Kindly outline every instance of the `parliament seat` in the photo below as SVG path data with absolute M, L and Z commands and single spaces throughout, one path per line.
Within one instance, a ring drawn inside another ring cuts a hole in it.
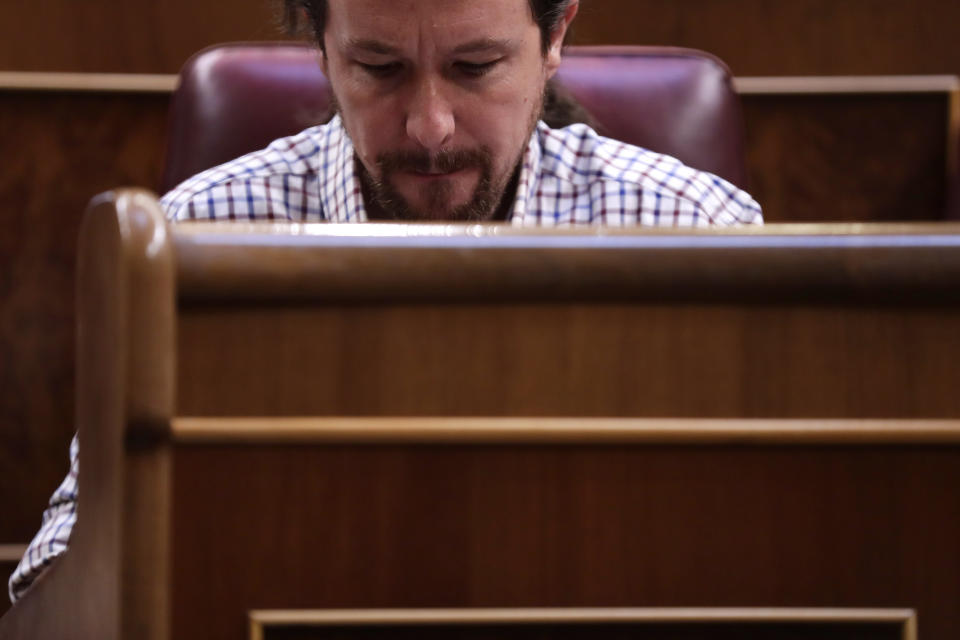
M 630 46 L 626 47 L 570 47 L 565 54 L 558 81 L 597 119 L 602 134 L 676 157 L 691 166 L 720 175 L 741 187 L 747 186 L 741 108 L 727 67 L 711 54 L 683 48 Z M 222 44 L 198 53 L 185 64 L 172 102 L 168 143 L 161 193 L 193 174 L 268 145 L 273 139 L 293 134 L 329 116 L 329 86 L 320 69 L 315 48 L 288 43 Z

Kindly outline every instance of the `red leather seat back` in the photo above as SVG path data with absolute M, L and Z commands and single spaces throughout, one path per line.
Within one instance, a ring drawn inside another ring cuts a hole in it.
M 569 47 L 557 78 L 597 119 L 604 135 L 677 157 L 690 166 L 715 173 L 744 188 L 746 181 L 741 112 L 728 69 L 715 57 L 695 50 L 660 47 Z M 166 159 L 160 192 L 164 192 L 196 173 L 265 146 L 275 139 L 295 133 L 320 121 L 329 108 L 328 84 L 319 67 L 315 48 L 289 43 L 244 43 L 220 45 L 198 53 L 185 64 L 172 102 Z
M 731 75 L 725 65 L 712 55 L 696 50 L 662 47 L 572 47 L 565 56 L 557 78 L 597 120 L 606 136 L 676 157 L 690 166 L 716 174 L 742 187 L 747 187 L 742 114 L 738 95 L 733 88 Z

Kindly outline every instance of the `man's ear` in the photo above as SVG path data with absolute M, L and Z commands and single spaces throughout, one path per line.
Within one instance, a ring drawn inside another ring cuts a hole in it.
M 562 21 L 554 30 L 550 37 L 550 42 L 546 57 L 546 63 L 547 77 L 551 78 L 556 74 L 561 62 L 563 44 L 567 33 L 570 26 L 577 14 L 579 7 L 579 0 L 571 0 L 566 10 Z

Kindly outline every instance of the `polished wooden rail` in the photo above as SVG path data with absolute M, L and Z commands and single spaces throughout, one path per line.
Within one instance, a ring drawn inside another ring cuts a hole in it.
M 916 75 L 886 76 L 867 75 L 863 76 L 741 76 L 734 79 L 734 88 L 743 95 L 836 94 L 863 93 L 940 93 L 960 91 L 960 85 L 956 76 L 944 75 Z M 176 88 L 178 76 L 174 74 L 101 73 L 62 72 L 0 71 L 0 90 L 25 90 L 68 91 L 79 90 L 109 92 L 149 92 L 172 93 Z
M 679 444 L 702 445 L 718 444 L 875 445 L 911 444 L 960 444 L 960 420 L 799 420 L 544 418 L 194 418 L 182 417 L 172 421 L 172 436 L 176 442 L 187 444 L 310 444 L 333 443 L 376 444 L 597 444 Z
M 173 93 L 178 81 L 178 75 L 160 74 L 81 73 L 33 72 L 0 71 L 0 90 L 63 91 L 103 92 L 108 93 Z
M 377 300 L 425 298 L 472 299 L 618 299 L 715 300 L 719 299 L 808 300 L 888 299 L 903 296 L 944 303 L 960 297 L 960 227 L 957 223 L 768 225 L 763 227 L 710 230 L 601 229 L 586 236 L 575 230 L 525 230 L 503 225 L 345 225 L 251 224 L 219 225 L 201 222 L 182 225 L 172 237 L 178 256 L 178 278 L 181 298 L 293 299 L 320 296 L 333 299 Z
M 870 609 L 776 608 L 568 608 L 542 609 L 528 608 L 524 609 L 432 609 L 389 610 L 255 610 L 250 612 L 250 640 L 264 640 L 268 630 L 291 626 L 315 628 L 319 631 L 326 627 L 408 627 L 497 625 L 522 626 L 547 625 L 628 624 L 674 624 L 705 625 L 711 623 L 737 624 L 747 628 L 753 625 L 780 623 L 815 625 L 819 623 L 837 623 L 851 625 L 858 623 L 889 623 L 899 627 L 901 640 L 917 640 L 917 614 L 912 609 Z
M 0 547 L 0 562 L 19 562 L 27 548 L 27 545 L 23 544 L 2 544 Z

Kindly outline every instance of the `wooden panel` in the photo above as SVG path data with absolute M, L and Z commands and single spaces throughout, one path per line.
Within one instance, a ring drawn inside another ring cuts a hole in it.
M 581 44 L 661 44 L 687 46 L 707 50 L 723 58 L 737 75 L 800 75 L 915 74 L 960 73 L 960 50 L 956 46 L 956 26 L 960 21 L 960 3 L 938 0 L 793 0 L 789 2 L 772 2 L 768 0 L 595 0 L 583 3 L 576 33 Z
M 24 553 L 27 545 L 15 544 L 0 544 L 0 585 L 6 585 L 7 577 L 12 574 Z M 10 603 L 8 597 L 6 597 L 6 589 L 0 589 L 0 617 L 4 614 L 9 607 Z
M 92 194 L 123 184 L 156 185 L 162 160 L 167 96 L 162 95 L 0 91 L 0 148 L 8 160 L 0 179 L 0 223 L 5 231 L 0 237 L 0 289 L 4 302 L 0 312 L 0 425 L 0 467 L 6 469 L 11 482 L 0 484 L 0 502 L 6 507 L 0 524 L 0 538 L 25 541 L 34 533 L 47 498 L 67 470 L 67 444 L 73 429 L 73 312 L 75 240 L 81 210 Z M 797 131 L 792 122 L 799 109 L 795 98 L 748 97 L 746 102 L 754 190 L 767 209 L 768 219 L 840 219 L 937 217 L 942 191 L 935 165 L 941 119 L 935 97 L 925 96 L 908 103 L 891 98 L 882 121 L 863 119 L 860 110 L 826 98 L 800 98 L 820 103 L 822 118 Z M 864 144 L 874 152 L 878 167 L 867 180 L 845 171 L 826 172 L 825 167 L 855 163 L 851 145 Z M 904 132 L 897 124 L 905 113 L 917 125 L 897 138 L 897 145 L 869 145 L 869 134 L 885 129 Z M 923 185 L 916 199 L 908 199 L 902 185 L 919 169 L 917 184 Z M 894 153 L 910 154 L 915 163 L 894 164 Z M 827 215 L 823 200 L 837 204 Z M 851 194 L 870 194 L 869 202 Z M 932 408 L 930 415 L 946 415 Z
M 762 205 L 768 222 L 926 220 L 941 220 L 947 212 L 948 172 L 956 173 L 956 159 L 949 157 L 951 97 L 946 90 L 934 93 L 884 93 L 817 95 L 746 94 L 743 99 L 745 113 L 750 190 Z M 146 140 L 141 138 L 124 159 L 126 166 L 117 168 L 115 181 L 100 180 L 83 195 L 120 185 L 128 175 L 153 174 L 153 165 L 164 153 L 162 137 Z M 87 162 L 84 147 L 61 146 L 60 151 L 66 165 Z M 6 123 L 12 130 L 22 128 L 18 118 L 36 119 L 36 113 L 10 110 Z M 62 93 L 59 97 L 39 95 L 38 100 L 60 101 L 93 99 L 76 94 Z M 137 111 L 137 102 L 150 101 L 150 97 L 129 95 L 131 111 Z M 67 78 L 73 83 L 96 82 L 98 78 Z M 169 85 L 169 79 L 147 77 L 144 81 Z M 122 94 L 107 99 L 122 105 L 128 98 Z M 83 104 L 79 104 L 73 119 L 84 118 Z M 49 149 L 34 149 L 31 154 L 43 154 Z M 80 121 L 75 129 L 82 131 L 87 125 Z M 157 107 L 166 97 L 156 96 Z M 3 93 L 1 100 L 13 95 L 30 95 Z
M 66 448 L 73 428 L 73 281 L 76 234 L 81 210 L 93 194 L 123 184 L 156 185 L 163 151 L 167 95 L 5 91 L 0 92 L 0 148 L 8 160 L 0 177 L 0 223 L 5 231 L 0 237 L 0 290 L 5 304 L 0 309 L 0 353 L 5 366 L 0 369 L 0 461 L 12 480 L 0 486 L 0 502 L 8 507 L 0 525 L 0 536 L 10 540 L 26 540 L 35 532 L 43 505 L 67 468 Z M 946 135 L 943 96 L 922 94 L 910 96 L 747 96 L 745 102 L 753 192 L 764 205 L 768 220 L 839 220 L 939 218 L 943 209 L 945 152 L 941 138 Z M 861 163 L 864 148 L 871 161 Z
M 670 0 L 584 0 L 577 26 L 578 40 L 585 44 L 666 44 L 703 48 L 724 58 L 739 75 L 881 74 L 960 73 L 960 52 L 955 45 L 955 25 L 960 23 L 960 5 L 940 0 L 871 0 L 798 0 L 791 2 L 770 2 L 766 0 L 696 0 L 685 2 Z M 13 19 L 0 22 L 0 68 L 10 70 L 95 71 L 175 73 L 190 54 L 212 43 L 233 40 L 273 40 L 281 34 L 276 22 L 276 0 L 248 0 L 232 3 L 229 12 L 213 0 L 144 0 L 134 3 L 117 0 L 91 0 L 80 6 L 71 0 L 54 0 L 40 4 L 14 0 Z
M 173 631 L 177 638 L 232 638 L 244 634 L 248 609 L 283 608 L 735 606 L 917 607 L 923 638 L 948 640 L 960 626 L 960 550 L 955 543 L 960 533 L 960 450 L 955 446 L 924 447 L 558 446 L 179 445 L 175 448 L 174 481 Z
M 237 638 L 251 608 L 312 607 L 744 606 L 916 607 L 930 638 L 950 638 L 957 627 L 960 566 L 960 448 L 956 444 L 754 445 L 575 445 L 265 444 L 260 447 L 173 442 L 174 353 L 180 358 L 179 409 L 262 414 L 533 415 L 749 415 L 775 411 L 780 415 L 941 415 L 956 418 L 956 277 L 960 270 L 956 227 L 861 228 L 859 234 L 767 228 L 718 232 L 536 232 L 478 225 L 393 226 L 408 238 L 337 236 L 338 226 L 264 226 L 183 226 L 165 234 L 161 210 L 149 194 L 129 191 L 98 201 L 81 238 L 78 419 L 84 444 L 83 507 L 71 551 L 0 624 L 0 636 L 11 637 Z M 796 300 L 769 303 L 770 280 L 790 264 L 799 265 L 784 294 Z M 435 279 L 418 290 L 384 291 L 397 270 Z M 345 273 L 350 291 L 327 297 L 322 269 Z M 186 272 L 215 264 L 221 287 Z M 677 274 L 671 305 L 657 294 L 669 274 Z M 732 298 L 709 305 L 704 280 Z M 172 279 L 192 284 L 177 304 Z M 174 344 L 174 314 L 182 314 L 180 344 Z M 168 558 L 167 526 L 173 523 L 173 556 Z M 198 282 L 209 289 L 206 303 L 197 301 Z M 235 286 L 247 274 L 256 276 L 243 291 Z
M 8 561 L 0 562 L 0 584 L 6 584 L 7 577 L 10 576 L 17 566 L 17 562 Z M 9 599 L 6 595 L 6 589 L 3 589 L 0 593 L 0 617 L 10 608 L 10 603 Z
M 178 324 L 179 415 L 532 415 L 739 417 L 959 417 L 960 397 L 955 388 L 960 335 L 956 330 L 960 310 L 765 306 L 734 307 L 719 305 L 556 305 L 354 306 L 343 308 L 232 309 L 227 323 L 224 310 L 190 308 Z M 474 390 L 465 399 L 462 389 Z
M 949 141 L 956 143 L 950 128 L 952 106 L 949 92 L 917 93 L 806 95 L 749 95 L 744 97 L 750 191 L 762 206 L 767 222 L 931 220 L 945 217 L 949 171 L 957 171 L 947 154 Z
M 228 11 L 220 2 L 181 0 L 141 0 L 137 2 L 125 2 L 121 0 L 90 0 L 80 5 L 70 0 L 56 0 L 40 3 L 23 0 L 13 0 L 19 7 L 12 12 L 21 18 L 0 21 L 0 68 L 7 70 L 154 73 L 176 73 L 185 60 L 195 52 L 213 43 L 236 40 L 275 40 L 282 35 L 272 0 L 242 0 L 231 3 Z
M 0 485 L 0 503 L 5 507 L 0 523 L 0 541 L 29 541 L 39 525 L 41 511 L 68 469 L 68 444 L 74 429 L 74 305 L 76 246 L 81 215 L 89 199 L 98 192 L 124 184 L 150 185 L 158 183 L 168 96 L 16 92 L 0 91 L 0 150 L 5 160 L 0 176 L 0 301 L 0 463 L 5 479 Z

